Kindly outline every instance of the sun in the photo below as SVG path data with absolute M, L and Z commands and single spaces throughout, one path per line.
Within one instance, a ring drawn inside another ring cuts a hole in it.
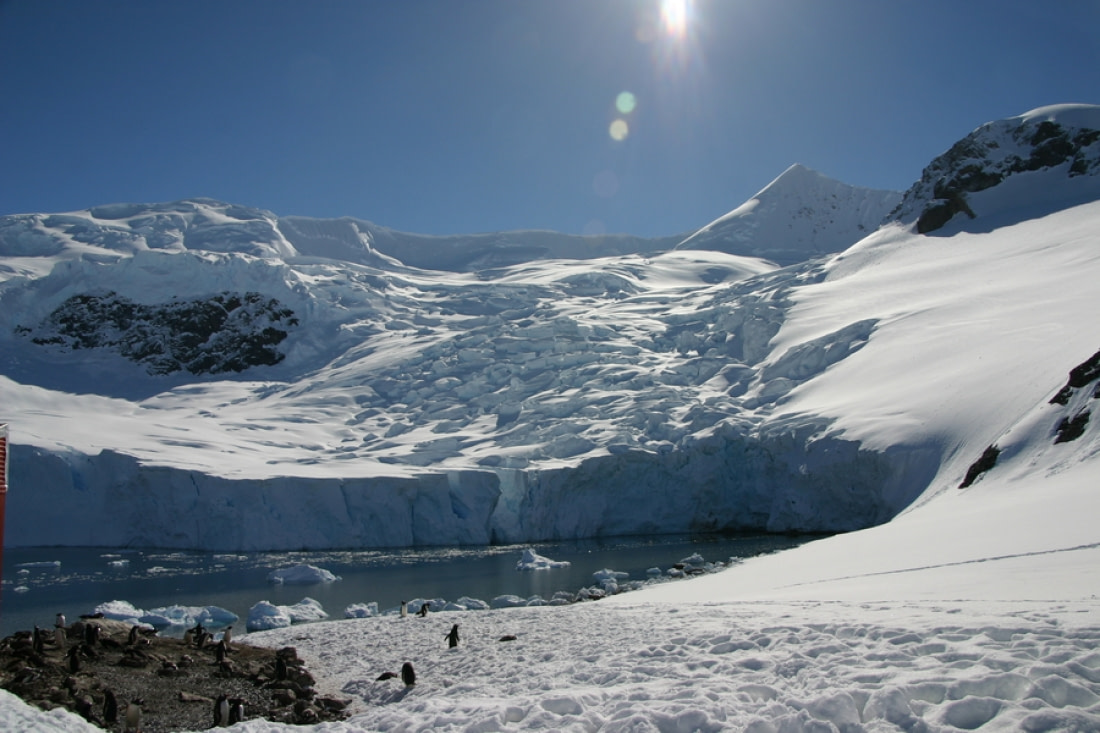
M 663 27 L 668 34 L 677 38 L 682 37 L 686 34 L 688 26 L 690 13 L 690 0 L 661 0 L 661 16 Z

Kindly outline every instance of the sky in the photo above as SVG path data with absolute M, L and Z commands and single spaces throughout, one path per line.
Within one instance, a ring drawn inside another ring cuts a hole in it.
M 796 162 L 853 185 L 904 191 L 934 157 L 979 125 L 1052 103 L 1100 103 L 1100 1 L 1068 0 L 1047 4 L 1009 0 L 828 0 L 436 0 L 382 1 L 192 0 L 185 2 L 0 0 L 0 214 L 69 211 L 107 203 L 168 201 L 201 196 L 270 210 L 280 215 L 359 218 L 402 231 L 439 235 L 522 229 L 665 236 L 691 232 L 735 208 Z

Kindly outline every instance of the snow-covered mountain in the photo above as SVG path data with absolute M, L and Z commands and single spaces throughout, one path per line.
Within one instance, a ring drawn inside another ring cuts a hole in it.
M 786 265 L 842 250 L 853 243 L 853 233 L 858 239 L 877 229 L 884 217 L 901 202 L 901 193 L 856 187 L 836 181 L 796 163 L 745 203 L 699 230 L 678 244 L 677 249 L 715 250 L 731 254 L 761 257 Z
M 1070 371 L 1100 346 L 1100 327 L 1081 315 L 1095 307 L 1098 170 L 1090 161 L 1100 108 L 1063 105 L 978 129 L 1010 129 L 1022 119 L 1045 131 L 1012 138 L 1020 161 L 1064 134 L 1082 153 L 1010 174 L 964 199 L 984 228 L 920 234 L 915 222 L 943 199 L 934 177 L 972 175 L 974 162 L 932 166 L 906 196 L 848 188 L 795 166 L 747 203 L 683 241 L 570 237 L 541 231 L 431 238 L 397 233 L 361 221 L 288 218 L 207 200 L 103 207 L 60 215 L 27 215 L 0 219 L 0 420 L 10 421 L 14 449 L 7 532 L 8 544 L 144 545 L 238 549 L 476 543 L 641 533 L 747 529 L 834 531 L 877 525 L 962 483 L 969 467 L 996 444 L 1001 467 L 1014 454 L 1007 436 L 1022 419 L 1079 421 L 1071 460 L 1088 463 L 1096 437 L 1079 415 L 1092 404 L 1078 394 L 1069 406 L 1047 405 Z M 85 524 L 51 522 L 57 505 L 89 518 Z M 1034 218 L 1009 203 L 1043 200 Z M 884 213 L 897 206 L 882 228 L 863 236 Z

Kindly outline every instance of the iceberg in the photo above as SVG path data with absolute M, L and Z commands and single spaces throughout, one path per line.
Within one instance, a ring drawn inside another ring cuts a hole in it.
M 325 583 L 337 581 L 341 578 L 327 570 L 310 565 L 299 565 L 275 570 L 268 574 L 268 581 L 273 583 L 290 584 L 306 584 Z
M 528 548 L 524 550 L 521 560 L 517 562 L 516 569 L 519 571 L 540 570 L 570 567 L 570 561 L 556 561 L 540 555 L 532 549 Z

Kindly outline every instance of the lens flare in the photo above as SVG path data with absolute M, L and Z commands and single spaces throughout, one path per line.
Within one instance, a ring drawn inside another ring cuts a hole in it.
M 623 91 L 616 97 L 616 108 L 622 115 L 628 115 L 635 109 L 637 101 L 635 95 L 628 91 Z
M 625 120 L 619 119 L 615 119 L 611 124 L 609 128 L 609 133 L 612 139 L 618 141 L 625 140 L 629 134 L 629 127 Z

